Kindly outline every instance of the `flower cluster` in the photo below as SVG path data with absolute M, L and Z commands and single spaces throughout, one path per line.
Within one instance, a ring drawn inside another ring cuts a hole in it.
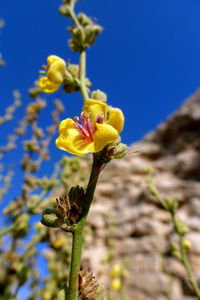
M 79 123 L 79 117 L 74 117 L 74 119 L 68 118 L 62 121 L 59 127 L 59 136 L 56 140 L 56 146 L 60 149 L 75 155 L 81 156 L 91 152 L 92 153 L 96 153 L 102 151 L 104 147 L 111 144 L 111 148 L 109 150 L 110 159 L 123 157 L 125 155 L 126 151 L 123 144 L 122 144 L 118 145 L 120 142 L 113 144 L 116 140 L 120 140 L 119 135 L 123 128 L 124 122 L 124 117 L 122 112 L 120 109 L 111 107 L 105 103 L 106 99 L 103 93 L 99 91 L 94 93 L 94 99 L 89 99 L 85 100 Z M 71 81 L 73 85 L 76 80 L 72 78 L 68 78 L 70 74 L 67 68 L 64 60 L 59 57 L 51 54 L 47 59 L 48 65 L 42 67 L 47 71 L 40 71 L 46 74 L 39 79 L 38 85 L 41 90 L 46 93 L 53 93 L 59 88 L 61 84 L 65 85 Z M 98 99 L 100 94 L 101 101 L 95 99 L 97 97 Z

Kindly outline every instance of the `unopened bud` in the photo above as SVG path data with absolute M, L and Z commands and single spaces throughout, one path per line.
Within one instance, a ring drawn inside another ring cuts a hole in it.
M 116 291 L 119 291 L 121 288 L 121 280 L 119 278 L 115 278 L 114 280 L 113 278 L 112 285 L 112 289 Z
M 48 227 L 59 228 L 64 222 L 64 218 L 63 214 L 58 211 L 58 210 L 52 208 L 48 208 L 43 211 L 42 216 L 41 223 L 46 226 Z
M 121 275 L 122 267 L 120 263 L 121 262 L 116 262 L 112 268 L 110 272 L 110 277 L 114 278 L 120 275 Z
M 79 68 L 80 70 L 79 65 L 73 64 L 69 64 L 67 70 L 72 76 L 72 77 L 76 78 L 74 77 L 79 77 Z
M 24 214 L 20 215 L 16 218 L 14 230 L 14 235 L 18 237 L 24 237 L 27 233 L 29 231 L 29 227 L 28 223 L 30 219 L 30 216 L 27 214 Z
M 59 8 L 59 13 L 63 16 L 70 17 L 71 16 L 69 7 L 67 6 L 69 5 L 61 5 Z
M 189 230 L 189 229 L 186 223 L 181 220 L 177 217 L 175 217 L 174 220 L 174 224 L 176 232 L 180 235 L 183 236 L 190 231 Z
M 107 102 L 107 95 L 105 93 L 98 89 L 98 90 L 92 92 L 91 95 L 91 99 L 97 100 L 105 103 Z
M 88 25 L 92 25 L 93 23 L 91 18 L 90 18 L 85 14 L 81 12 L 81 13 L 78 14 L 78 19 L 82 26 L 84 27 Z
M 57 300 L 65 300 L 67 296 L 67 289 L 63 289 L 59 291 L 57 296 Z
M 183 240 L 183 244 L 186 250 L 188 250 L 192 249 L 192 244 L 189 240 L 185 239 Z
M 174 199 L 170 197 L 168 197 L 165 202 L 165 208 L 169 211 L 174 215 L 176 211 L 178 206 L 178 202 Z
M 67 69 L 65 72 L 64 78 L 64 82 L 62 83 L 67 84 L 73 84 L 74 80 L 73 77 Z
M 114 148 L 111 148 L 111 153 L 110 158 L 113 159 L 119 159 L 124 157 L 127 153 L 127 145 L 122 143 L 119 144 L 112 147 Z
M 39 95 L 41 90 L 39 90 L 41 89 L 37 86 L 34 87 L 29 89 L 28 91 L 31 98 L 37 98 Z
M 180 248 L 178 244 L 174 242 L 171 242 L 172 255 L 177 259 L 181 261 L 181 255 Z

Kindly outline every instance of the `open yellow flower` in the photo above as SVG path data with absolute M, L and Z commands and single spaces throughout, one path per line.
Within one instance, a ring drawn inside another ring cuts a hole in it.
M 64 78 L 65 68 L 66 70 L 66 64 L 64 60 L 57 56 L 53 55 L 49 56 L 48 55 L 47 61 L 48 65 L 47 66 L 43 65 L 43 68 L 47 71 L 41 71 L 41 73 L 46 73 L 46 76 L 41 77 L 39 80 L 39 84 L 38 84 L 41 90 L 46 93 L 52 93 L 58 90 L 58 89 L 62 83 Z
M 100 101 L 90 99 L 86 99 L 80 119 L 81 121 L 81 126 L 78 122 L 79 118 L 75 116 L 74 120 L 68 118 L 64 120 L 60 123 L 59 130 L 59 136 L 56 140 L 56 146 L 60 149 L 68 152 L 72 154 L 81 156 L 90 152 L 95 153 L 100 151 L 108 144 L 114 142 L 122 130 L 124 122 L 124 117 L 121 109 L 109 107 L 107 111 L 107 105 Z M 109 115 L 108 120 L 107 115 Z

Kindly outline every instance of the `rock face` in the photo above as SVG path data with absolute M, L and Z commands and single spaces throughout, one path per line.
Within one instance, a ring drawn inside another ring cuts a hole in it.
M 187 280 L 185 271 L 181 263 L 172 257 L 170 250 L 170 241 L 176 241 L 177 237 L 173 230 L 169 213 L 163 210 L 154 198 L 149 193 L 146 182 L 147 175 L 144 167 L 151 166 L 154 171 L 154 181 L 163 198 L 170 196 L 176 199 L 179 203 L 179 216 L 190 226 L 190 232 L 186 238 L 193 243 L 193 248 L 188 255 L 196 278 L 200 283 L 200 155 L 200 90 L 195 95 L 185 102 L 179 110 L 158 127 L 156 131 L 150 133 L 141 141 L 131 146 L 128 154 L 124 159 L 113 161 L 102 172 L 88 220 L 87 247 L 84 251 L 83 261 L 89 265 L 99 280 L 105 285 L 111 280 L 109 274 L 113 264 L 119 260 L 123 266 L 125 264 L 129 274 L 125 281 L 124 285 L 130 300 L 189 300 L 195 299 L 194 295 Z

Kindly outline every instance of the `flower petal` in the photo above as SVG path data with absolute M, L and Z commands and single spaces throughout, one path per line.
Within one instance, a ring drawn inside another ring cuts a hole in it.
M 60 85 L 60 84 L 55 83 L 49 80 L 49 78 L 45 76 L 46 77 L 42 77 L 39 79 L 39 83 L 38 84 L 41 90 L 46 93 L 53 93 L 59 89 Z
M 111 126 L 107 124 L 102 124 L 96 123 L 96 127 L 97 129 L 94 135 L 93 134 L 94 146 L 94 152 L 98 152 L 102 150 L 106 145 L 115 141 L 118 136 L 118 133 L 116 129 L 115 129 Z
M 107 113 L 107 106 L 106 104 L 102 102 L 97 100 L 88 99 L 86 100 L 85 101 L 85 105 L 84 103 L 83 111 L 88 113 L 89 115 L 91 114 L 94 122 L 95 121 L 96 121 L 97 116 L 101 113 L 103 113 L 105 119 L 106 119 Z
M 49 68 L 47 72 L 47 77 L 52 81 L 55 83 L 60 84 L 63 82 L 65 70 L 66 68 L 66 64 L 64 60 L 57 56 L 53 55 L 52 55 L 48 57 L 47 60 Z
M 60 149 L 68 152 L 72 154 L 77 155 L 79 156 L 84 155 L 90 152 L 95 152 L 94 146 L 94 142 L 89 142 L 82 137 L 81 135 L 74 126 L 74 122 L 73 120 L 68 118 L 68 119 L 62 121 L 59 127 L 59 136 L 56 140 L 56 146 Z
M 124 125 L 124 117 L 123 113 L 120 109 L 111 107 L 110 106 L 108 110 L 109 114 L 109 118 L 107 122 L 107 124 L 108 124 L 115 128 L 118 132 L 119 134 L 122 130 Z

